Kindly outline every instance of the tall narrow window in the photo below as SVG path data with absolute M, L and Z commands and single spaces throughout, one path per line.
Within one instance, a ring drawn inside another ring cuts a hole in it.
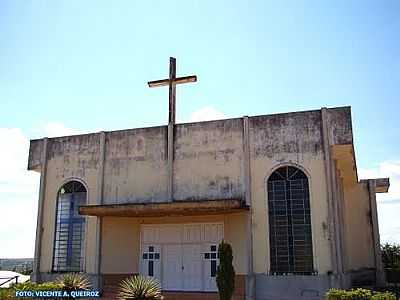
M 70 181 L 61 188 L 58 194 L 56 220 L 56 228 L 54 248 L 53 269 L 55 271 L 61 271 L 76 272 L 83 271 L 83 246 L 85 223 L 85 218 L 78 213 L 79 206 L 84 205 L 86 202 L 87 191 L 83 184 L 77 181 Z
M 270 270 L 271 274 L 279 275 L 298 274 L 308 275 L 313 273 L 313 261 L 312 240 L 311 223 L 308 178 L 300 169 L 290 166 L 278 168 L 268 179 L 268 207 L 270 236 L 269 236 L 271 265 Z

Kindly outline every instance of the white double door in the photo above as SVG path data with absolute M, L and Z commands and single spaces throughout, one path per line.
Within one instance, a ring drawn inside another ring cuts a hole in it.
M 218 261 L 217 254 L 217 248 L 218 244 L 223 238 L 223 223 L 198 223 L 196 224 L 174 224 L 152 225 L 143 225 L 141 229 L 141 274 L 157 278 L 160 282 L 163 290 L 174 291 L 217 291 L 215 278 Z
M 163 289 L 170 290 L 199 291 L 203 289 L 202 282 L 203 274 L 202 246 L 198 244 L 173 244 L 169 245 L 163 245 L 163 254 L 162 259 L 163 263 L 162 274 Z

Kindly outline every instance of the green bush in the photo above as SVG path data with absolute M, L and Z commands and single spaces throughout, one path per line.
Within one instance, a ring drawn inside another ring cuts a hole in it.
M 53 282 L 46 282 L 37 284 L 29 281 L 25 282 L 11 285 L 14 290 L 20 290 L 24 291 L 29 290 L 33 291 L 46 290 L 61 290 L 62 288 L 60 284 Z
M 135 275 L 137 276 L 132 276 L 122 281 L 120 285 L 119 294 L 119 299 L 123 300 L 127 299 L 138 300 L 162 300 L 163 298 L 161 291 L 160 283 L 155 279 L 151 277 L 147 277 L 140 275 Z
M 85 290 L 89 290 L 91 288 L 91 284 L 89 279 L 88 279 L 86 275 L 78 273 L 68 273 L 58 277 L 55 282 L 62 290 L 67 291 Z
M 15 299 L 15 290 L 11 288 L 0 288 L 0 300 L 11 300 Z
M 234 268 L 232 263 L 233 259 L 232 248 L 230 244 L 225 242 L 222 240 L 218 247 L 219 265 L 217 269 L 216 280 L 219 293 L 220 300 L 230 300 L 233 294 L 235 286 L 235 273 Z
M 389 292 L 381 292 L 383 293 L 377 292 L 379 293 L 375 293 L 371 298 L 371 300 L 396 300 L 396 296 L 393 294 Z
M 54 282 L 46 282 L 38 284 L 28 281 L 23 283 L 12 284 L 11 287 L 7 288 L 0 288 L 0 300 L 12 300 L 17 299 L 15 296 L 15 292 L 18 291 L 31 291 L 52 290 L 61 290 L 62 288 L 60 285 Z M 52 299 L 48 298 L 46 299 L 50 300 Z M 26 299 L 31 299 L 29 298 L 23 298 Z
M 358 289 L 349 290 L 331 289 L 326 293 L 325 299 L 328 300 L 397 300 L 394 294 L 387 292 L 373 292 L 369 290 L 365 289 L 358 288 Z

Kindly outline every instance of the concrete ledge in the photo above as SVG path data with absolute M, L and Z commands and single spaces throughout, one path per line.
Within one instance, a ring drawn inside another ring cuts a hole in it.
M 233 213 L 242 210 L 248 210 L 249 208 L 242 205 L 242 200 L 208 200 L 204 201 L 179 201 L 163 203 L 150 203 L 128 204 L 104 205 L 96 205 L 80 206 L 79 211 L 80 215 L 99 216 L 109 216 L 132 217 L 147 217 L 170 216 L 185 216 L 209 214 Z

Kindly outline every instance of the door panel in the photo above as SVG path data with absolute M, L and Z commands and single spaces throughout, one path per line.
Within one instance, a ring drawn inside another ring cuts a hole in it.
M 163 283 L 162 285 L 164 290 L 182 290 L 182 249 L 181 245 L 163 245 Z
M 202 248 L 200 244 L 193 244 L 189 245 L 183 245 L 182 247 L 183 251 L 182 256 L 183 254 L 183 289 L 189 291 L 198 291 L 202 290 L 202 259 L 201 248 Z

